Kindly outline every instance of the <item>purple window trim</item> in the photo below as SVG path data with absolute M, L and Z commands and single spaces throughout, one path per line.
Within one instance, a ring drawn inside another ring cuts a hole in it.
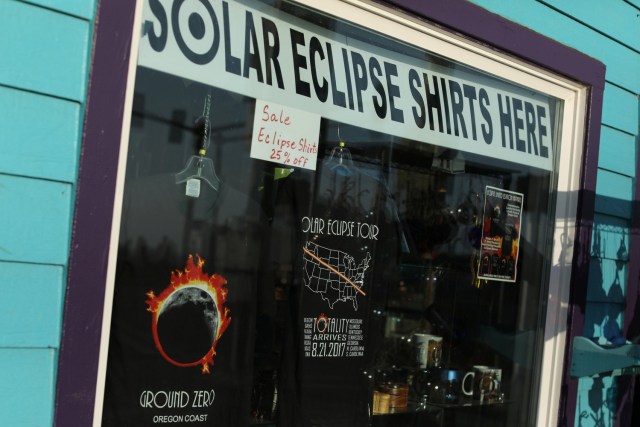
M 75 205 L 70 259 L 68 269 L 55 405 L 54 426 L 81 427 L 92 425 L 99 356 L 104 297 L 114 198 L 128 68 L 128 63 L 136 1 L 99 1 L 95 21 L 92 60 L 87 98 L 81 156 Z
M 59 361 L 54 422 L 57 427 L 90 426 L 93 418 L 106 275 L 122 121 L 135 2 L 99 1 L 96 17 L 92 60 L 75 209 Z M 590 238 L 593 221 L 605 68 L 602 63 L 464 0 L 449 0 L 445 2 L 427 2 L 411 0 L 392 0 L 379 3 L 400 9 L 458 33 L 590 86 L 590 95 L 585 134 L 585 143 L 572 276 L 571 308 L 568 323 L 568 344 L 572 342 L 573 337 L 582 333 L 584 321 L 583 313 L 587 287 L 574 285 L 587 283 Z M 574 425 L 577 381 L 569 379 L 565 371 L 565 388 L 558 421 L 563 425 Z M 630 249 L 630 257 L 634 255 L 639 246 L 634 244 Z M 570 360 L 571 349 L 568 345 L 566 360 Z

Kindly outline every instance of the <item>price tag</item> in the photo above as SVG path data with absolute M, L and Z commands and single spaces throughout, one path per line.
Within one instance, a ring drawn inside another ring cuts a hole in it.
M 318 143 L 318 138 L 320 126 L 320 115 L 281 105 L 276 103 L 256 99 L 256 104 L 250 157 L 257 159 L 265 160 L 293 167 L 315 170 L 317 161 Z
M 201 184 L 199 179 L 195 178 L 190 178 L 192 179 L 187 180 L 186 185 L 185 194 L 190 197 L 198 198 L 200 194 Z

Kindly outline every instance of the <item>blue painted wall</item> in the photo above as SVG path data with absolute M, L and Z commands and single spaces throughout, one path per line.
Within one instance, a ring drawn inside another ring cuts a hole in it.
M 60 340 L 67 262 L 70 244 L 74 197 L 86 91 L 95 5 L 94 0 L 0 0 L 0 146 L 0 296 L 0 424 L 8 426 L 52 426 L 57 359 Z
M 473 0 L 474 3 L 599 60 L 606 65 L 606 78 L 596 194 L 596 216 L 593 228 L 593 240 L 583 335 L 590 337 L 610 337 L 619 331 L 623 325 L 624 303 L 626 294 L 628 260 L 624 256 L 624 249 L 628 250 L 633 198 L 636 182 L 636 163 L 638 159 L 638 147 L 640 76 L 640 0 Z M 578 400 L 575 416 L 575 425 L 583 427 L 599 426 L 608 427 L 613 425 L 616 411 L 615 400 L 617 382 L 615 378 L 592 379 L 584 378 L 579 381 Z

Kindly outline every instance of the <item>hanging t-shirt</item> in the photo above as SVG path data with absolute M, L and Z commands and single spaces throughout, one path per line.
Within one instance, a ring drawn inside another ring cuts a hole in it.
M 180 426 L 203 421 L 208 425 L 247 426 L 250 416 L 256 295 L 260 272 L 260 236 L 264 234 L 263 219 L 259 206 L 241 193 L 225 184 L 217 192 L 203 183 L 200 198 L 185 197 L 185 187 L 174 183 L 173 175 L 167 174 L 140 179 L 129 184 L 125 192 L 115 286 L 104 403 L 103 426 L 149 426 L 167 423 Z
M 275 213 L 272 240 L 272 252 L 290 257 L 293 268 L 293 281 L 288 298 L 289 306 L 280 372 L 279 427 L 355 427 L 369 425 L 374 358 L 383 335 L 382 314 L 388 283 L 397 262 L 398 225 L 393 204 L 384 182 L 353 166 L 333 166 L 325 163 L 319 166 L 316 173 L 298 170 L 280 188 L 281 203 Z M 294 231 L 290 237 L 286 238 L 287 230 Z

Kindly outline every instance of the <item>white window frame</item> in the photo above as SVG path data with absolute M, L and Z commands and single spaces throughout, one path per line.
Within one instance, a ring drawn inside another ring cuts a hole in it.
M 561 144 L 557 165 L 557 194 L 561 194 L 556 203 L 554 234 L 542 355 L 536 425 L 542 427 L 557 426 L 565 354 L 571 277 L 572 250 L 575 239 L 576 219 L 583 153 L 585 123 L 587 111 L 588 87 L 527 63 L 514 57 L 497 51 L 400 12 L 366 0 L 290 0 L 293 2 L 379 32 L 384 28 L 384 34 L 418 47 L 427 46 L 429 52 L 483 71 L 508 81 L 562 100 L 561 127 L 557 134 Z M 143 0 L 137 0 L 125 103 L 114 205 L 106 285 L 93 425 L 97 427 L 101 425 L 116 264 L 130 126 L 138 51 L 140 38 L 135 35 L 141 27 Z

